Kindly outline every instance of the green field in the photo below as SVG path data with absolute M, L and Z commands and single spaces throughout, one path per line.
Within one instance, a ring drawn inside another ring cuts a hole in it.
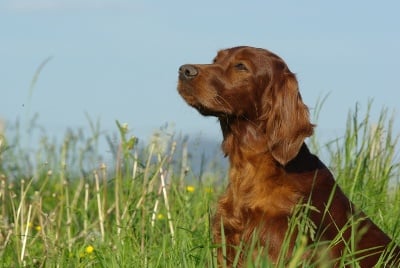
M 88 122 L 91 130 L 89 134 L 77 129 L 66 131 L 63 142 L 55 142 L 42 130 L 37 141 L 32 140 L 36 145 L 32 150 L 21 146 L 22 140 L 28 139 L 35 126 L 27 129 L 15 128 L 12 134 L 0 134 L 0 267 L 215 267 L 215 248 L 219 246 L 212 243 L 209 226 L 218 195 L 223 191 L 226 180 L 223 170 L 210 166 L 201 179 L 191 172 L 189 155 L 196 155 L 196 151 L 186 152 L 187 148 L 177 135 L 158 134 L 144 146 L 138 146 L 135 139 L 126 126 L 117 124 L 115 139 L 102 134 L 98 123 Z M 400 213 L 399 164 L 396 134 L 393 129 L 393 121 L 386 109 L 382 110 L 377 120 L 370 120 L 371 104 L 363 114 L 357 108 L 349 114 L 345 132 L 334 140 L 325 144 L 319 144 L 318 133 L 308 142 L 313 152 L 323 155 L 340 185 L 353 202 L 375 221 L 384 230 L 400 244 Z M 311 263 L 297 257 L 304 251 L 304 245 L 299 243 L 290 260 L 285 264 L 289 267 L 314 267 Z M 98 152 L 99 141 L 108 140 L 113 157 L 106 161 Z M 275 267 L 266 260 L 257 258 L 248 262 L 248 267 Z M 351 252 L 343 257 L 343 263 L 356 265 Z M 306 224 L 307 220 L 293 223 Z

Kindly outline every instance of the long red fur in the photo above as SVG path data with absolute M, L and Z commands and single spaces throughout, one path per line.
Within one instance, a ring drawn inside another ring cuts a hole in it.
M 322 261 L 336 267 L 340 259 L 348 250 L 352 237 L 356 238 L 355 255 L 361 267 L 373 267 L 385 251 L 387 264 L 396 267 L 400 262 L 400 250 L 385 233 L 366 216 L 355 208 L 336 183 L 331 173 L 317 157 L 309 152 L 304 140 L 313 134 L 314 125 L 310 123 L 308 110 L 300 95 L 296 78 L 281 58 L 267 50 L 249 47 L 236 47 L 220 51 L 212 64 L 198 64 L 180 66 L 178 91 L 187 103 L 195 108 L 203 115 L 216 116 L 219 120 L 223 135 L 222 150 L 229 159 L 229 183 L 218 203 L 212 226 L 215 244 L 226 243 L 226 255 L 220 247 L 218 253 L 219 264 L 225 263 L 231 267 L 238 253 L 238 266 L 242 266 L 244 261 L 251 256 L 245 256 L 246 249 L 252 243 L 258 246 L 251 253 L 258 256 L 262 248 L 271 262 L 277 263 L 279 256 L 289 260 L 293 250 L 298 229 L 290 234 L 288 251 L 282 257 L 281 252 L 284 240 L 287 235 L 289 222 L 297 205 L 308 202 L 313 207 L 308 214 L 310 219 L 316 226 L 314 241 L 331 241 L 337 239 Z M 312 256 L 317 264 L 321 256 Z M 313 241 L 310 235 L 307 240 L 310 245 Z M 351 221 L 357 222 L 354 226 L 348 226 Z M 303 258 L 309 257 L 305 252 Z

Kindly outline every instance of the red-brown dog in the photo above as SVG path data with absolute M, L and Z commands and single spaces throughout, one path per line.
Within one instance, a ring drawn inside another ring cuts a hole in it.
M 298 203 L 309 202 L 315 208 L 309 213 L 309 217 L 316 227 L 317 241 L 336 241 L 329 249 L 328 254 L 333 266 L 338 266 L 338 261 L 349 248 L 351 238 L 356 238 L 355 256 L 361 267 L 373 267 L 384 251 L 391 256 L 390 262 L 394 265 L 400 261 L 400 250 L 397 246 L 391 247 L 391 239 L 362 213 L 356 210 L 337 185 L 331 173 L 317 157 L 310 153 L 304 142 L 305 138 L 313 134 L 313 126 L 310 122 L 308 109 L 301 99 L 296 78 L 281 58 L 267 50 L 249 47 L 236 47 L 220 51 L 212 64 L 194 64 L 180 66 L 178 90 L 185 101 L 204 115 L 216 116 L 219 120 L 223 135 L 222 149 L 230 160 L 229 183 L 226 192 L 219 201 L 213 225 L 213 235 L 216 243 L 226 242 L 226 255 L 219 249 L 219 263 L 225 262 L 231 266 L 237 253 L 237 249 L 240 244 L 249 245 L 256 235 L 258 248 L 264 247 L 271 262 L 277 262 L 293 211 Z M 290 258 L 294 245 L 297 232 L 295 231 L 289 240 L 290 244 L 285 258 Z M 242 265 L 245 256 L 239 252 L 238 264 Z M 352 220 L 357 221 L 357 225 L 347 227 Z

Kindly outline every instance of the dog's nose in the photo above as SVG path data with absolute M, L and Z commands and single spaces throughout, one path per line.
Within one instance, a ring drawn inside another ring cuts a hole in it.
M 186 64 L 184 65 L 182 65 L 179 69 L 179 78 L 182 80 L 190 80 L 197 76 L 198 75 L 198 71 L 196 67 L 192 65 Z

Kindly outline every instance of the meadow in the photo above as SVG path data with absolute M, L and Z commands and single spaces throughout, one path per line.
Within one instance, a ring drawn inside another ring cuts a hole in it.
M 195 155 L 197 151 L 188 151 L 187 141 L 174 133 L 157 132 L 147 144 L 139 145 L 136 138 L 126 125 L 116 122 L 116 135 L 111 137 L 102 134 L 99 122 L 89 121 L 90 133 L 79 129 L 67 130 L 61 143 L 54 140 L 41 129 L 38 135 L 32 135 L 39 128 L 35 124 L 24 130 L 16 124 L 12 134 L 0 134 L 0 267 L 216 267 L 215 248 L 221 246 L 213 244 L 209 227 L 215 204 L 227 181 L 224 169 L 212 163 L 204 168 L 208 171 L 199 176 L 192 171 L 191 155 Z M 378 119 L 371 120 L 371 103 L 363 113 L 357 107 L 349 113 L 345 131 L 341 136 L 321 145 L 317 134 L 307 141 L 314 153 L 325 156 L 328 165 L 342 188 L 353 202 L 368 215 L 388 234 L 400 244 L 400 188 L 399 179 L 398 136 L 393 129 L 393 118 L 387 109 L 382 109 Z M 299 236 L 295 251 L 288 261 L 273 265 L 262 257 L 249 260 L 248 267 L 315 267 L 313 263 L 299 258 L 306 247 Z M 308 232 L 314 227 L 303 219 L 306 211 L 300 210 L 290 223 Z M 112 157 L 107 161 L 99 152 L 99 141 L 107 141 Z M 343 257 L 342 263 L 357 266 L 354 254 L 349 248 L 349 253 Z M 34 147 L 29 149 L 21 145 L 22 140 L 38 136 Z

